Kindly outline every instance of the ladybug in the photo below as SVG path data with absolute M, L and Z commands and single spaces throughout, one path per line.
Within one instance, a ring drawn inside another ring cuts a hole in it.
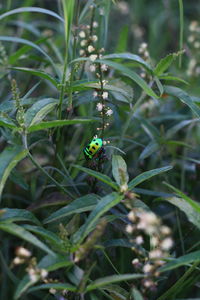
M 97 138 L 97 136 L 94 136 L 94 138 L 92 140 L 83 150 L 86 160 L 90 160 L 93 159 L 94 155 L 96 157 L 98 152 L 102 149 L 103 143 L 102 139 L 101 138 Z

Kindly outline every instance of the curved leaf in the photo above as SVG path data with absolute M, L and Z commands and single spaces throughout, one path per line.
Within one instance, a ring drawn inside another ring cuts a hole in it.
M 164 89 L 166 93 L 172 96 L 174 96 L 181 100 L 184 104 L 185 104 L 193 111 L 196 116 L 200 118 L 200 110 L 199 106 L 196 105 L 193 100 L 186 92 L 179 88 L 172 86 L 164 86 Z
M 52 65 L 53 63 L 53 62 L 50 56 L 41 48 L 36 44 L 28 40 L 22 38 L 7 36 L 0 36 L 0 41 L 4 41 L 11 42 L 20 43 L 30 46 L 35 49 L 42 53 L 49 61 Z
M 29 127 L 34 125 L 40 122 L 49 112 L 53 110 L 53 109 L 58 103 L 59 102 L 55 99 L 51 98 L 47 98 L 38 101 L 31 106 L 26 112 L 25 115 L 25 123 L 26 127 Z
M 112 283 L 124 281 L 136 279 L 142 278 L 145 276 L 141 274 L 124 274 L 122 275 L 114 275 L 101 278 L 98 279 L 94 281 L 89 285 L 87 286 L 86 291 L 89 291 L 97 289 Z
M 57 120 L 51 121 L 41 122 L 37 124 L 32 125 L 29 127 L 28 128 L 28 132 L 32 132 L 42 130 L 46 130 L 44 129 L 59 127 L 67 125 L 78 124 L 83 124 L 92 122 L 96 122 L 98 120 L 92 119 L 73 119 L 71 120 Z M 51 106 L 50 107 L 51 109 Z
M 136 177 L 130 182 L 129 182 L 128 186 L 130 190 L 134 188 L 136 186 L 144 181 L 145 181 L 151 178 L 152 177 L 164 172 L 168 171 L 172 169 L 172 166 L 168 166 L 160 168 L 159 168 L 148 171 L 145 172 L 141 174 Z
M 75 165 L 73 164 L 74 167 L 92 176 L 93 176 L 98 179 L 112 187 L 113 189 L 118 190 L 118 185 L 114 182 L 106 175 L 96 171 L 92 170 L 88 168 L 83 167 L 78 165 Z
M 23 150 L 23 148 L 19 146 L 15 146 L 15 147 L 6 147 L 2 153 L 0 153 L 0 199 L 6 181 L 10 174 L 12 170 L 18 163 L 20 161 L 24 158 L 25 158 L 27 154 L 27 150 Z
M 27 210 L 23 209 L 5 208 L 4 209 L 4 213 L 0 218 L 0 222 L 2 221 L 7 223 L 21 221 L 26 221 L 31 222 L 36 224 L 41 225 L 40 221 L 32 214 L 34 213 L 32 213 Z
M 39 77 L 47 80 L 53 84 L 53 85 L 57 87 L 57 81 L 50 75 L 43 71 L 29 68 L 17 67 L 12 67 L 13 70 L 22 71 L 22 72 L 31 73 L 29 74 L 35 75 Z
M 92 230 L 94 225 L 104 213 L 105 213 L 111 208 L 116 205 L 123 199 L 123 195 L 120 195 L 114 192 L 102 198 L 91 213 L 83 226 L 74 234 L 73 238 L 73 242 L 76 243 L 80 244 L 91 231 Z
M 200 251 L 197 251 L 190 253 L 175 259 L 173 259 L 158 270 L 161 272 L 163 272 L 171 270 L 177 268 L 181 266 L 190 264 L 194 262 L 200 261 Z
M 151 73 L 153 72 L 153 70 L 151 66 L 144 60 L 139 56 L 134 54 L 128 53 L 115 53 L 113 54 L 105 55 L 101 58 L 104 60 L 105 59 L 125 59 L 133 61 L 133 62 L 138 64 L 142 67 L 144 68 Z
M 74 214 L 80 213 L 82 212 L 89 211 L 93 209 L 97 203 L 98 199 L 97 195 L 93 194 L 89 194 L 89 195 L 84 196 L 77 199 L 72 202 L 64 207 L 56 211 L 43 221 L 44 224 L 59 220 L 60 219 L 69 215 Z
M 59 16 L 59 15 L 52 11 L 47 9 L 45 9 L 38 7 L 22 7 L 20 8 L 14 9 L 7 12 L 1 15 L 0 16 L 0 20 L 2 20 L 4 18 L 14 14 L 28 12 L 33 12 L 47 14 L 52 16 L 63 22 L 64 22 L 63 18 Z
M 41 249 L 47 253 L 54 256 L 55 255 L 53 251 L 52 251 L 42 242 L 38 239 L 32 234 L 22 227 L 13 223 L 6 223 L 1 222 L 0 225 L 0 229 L 16 236 L 20 238 L 25 240 L 30 243 Z

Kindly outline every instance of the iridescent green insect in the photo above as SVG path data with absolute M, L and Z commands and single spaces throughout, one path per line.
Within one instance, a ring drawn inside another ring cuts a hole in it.
M 87 160 L 91 160 L 100 149 L 102 148 L 103 142 L 101 138 L 97 138 L 96 135 L 92 140 L 83 150 L 85 157 Z

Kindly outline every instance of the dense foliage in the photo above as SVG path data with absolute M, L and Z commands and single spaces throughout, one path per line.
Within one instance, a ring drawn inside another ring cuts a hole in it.
M 199 279 L 200 244 L 199 240 L 200 218 L 200 206 L 198 202 L 200 173 L 199 134 L 200 103 L 198 78 L 200 73 L 199 55 L 200 43 L 200 24 L 197 19 L 200 12 L 198 1 L 146 0 L 113 1 L 109 0 L 74 0 L 42 1 L 30 0 L 10 1 L 0 3 L 0 134 L 0 300 L 11 299 L 69 299 L 92 300 L 101 299 L 130 300 L 155 299 L 159 300 L 200 298 Z

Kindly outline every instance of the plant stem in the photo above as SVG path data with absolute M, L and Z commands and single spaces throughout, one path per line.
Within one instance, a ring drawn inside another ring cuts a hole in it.
M 25 133 L 22 137 L 23 139 L 23 143 L 25 148 L 28 152 L 28 156 L 32 162 L 46 177 L 52 182 L 63 192 L 73 198 L 75 197 L 61 185 L 51 176 L 49 174 L 45 169 L 41 167 L 41 166 L 34 158 L 31 154 L 28 147 L 27 138 L 26 134 Z

